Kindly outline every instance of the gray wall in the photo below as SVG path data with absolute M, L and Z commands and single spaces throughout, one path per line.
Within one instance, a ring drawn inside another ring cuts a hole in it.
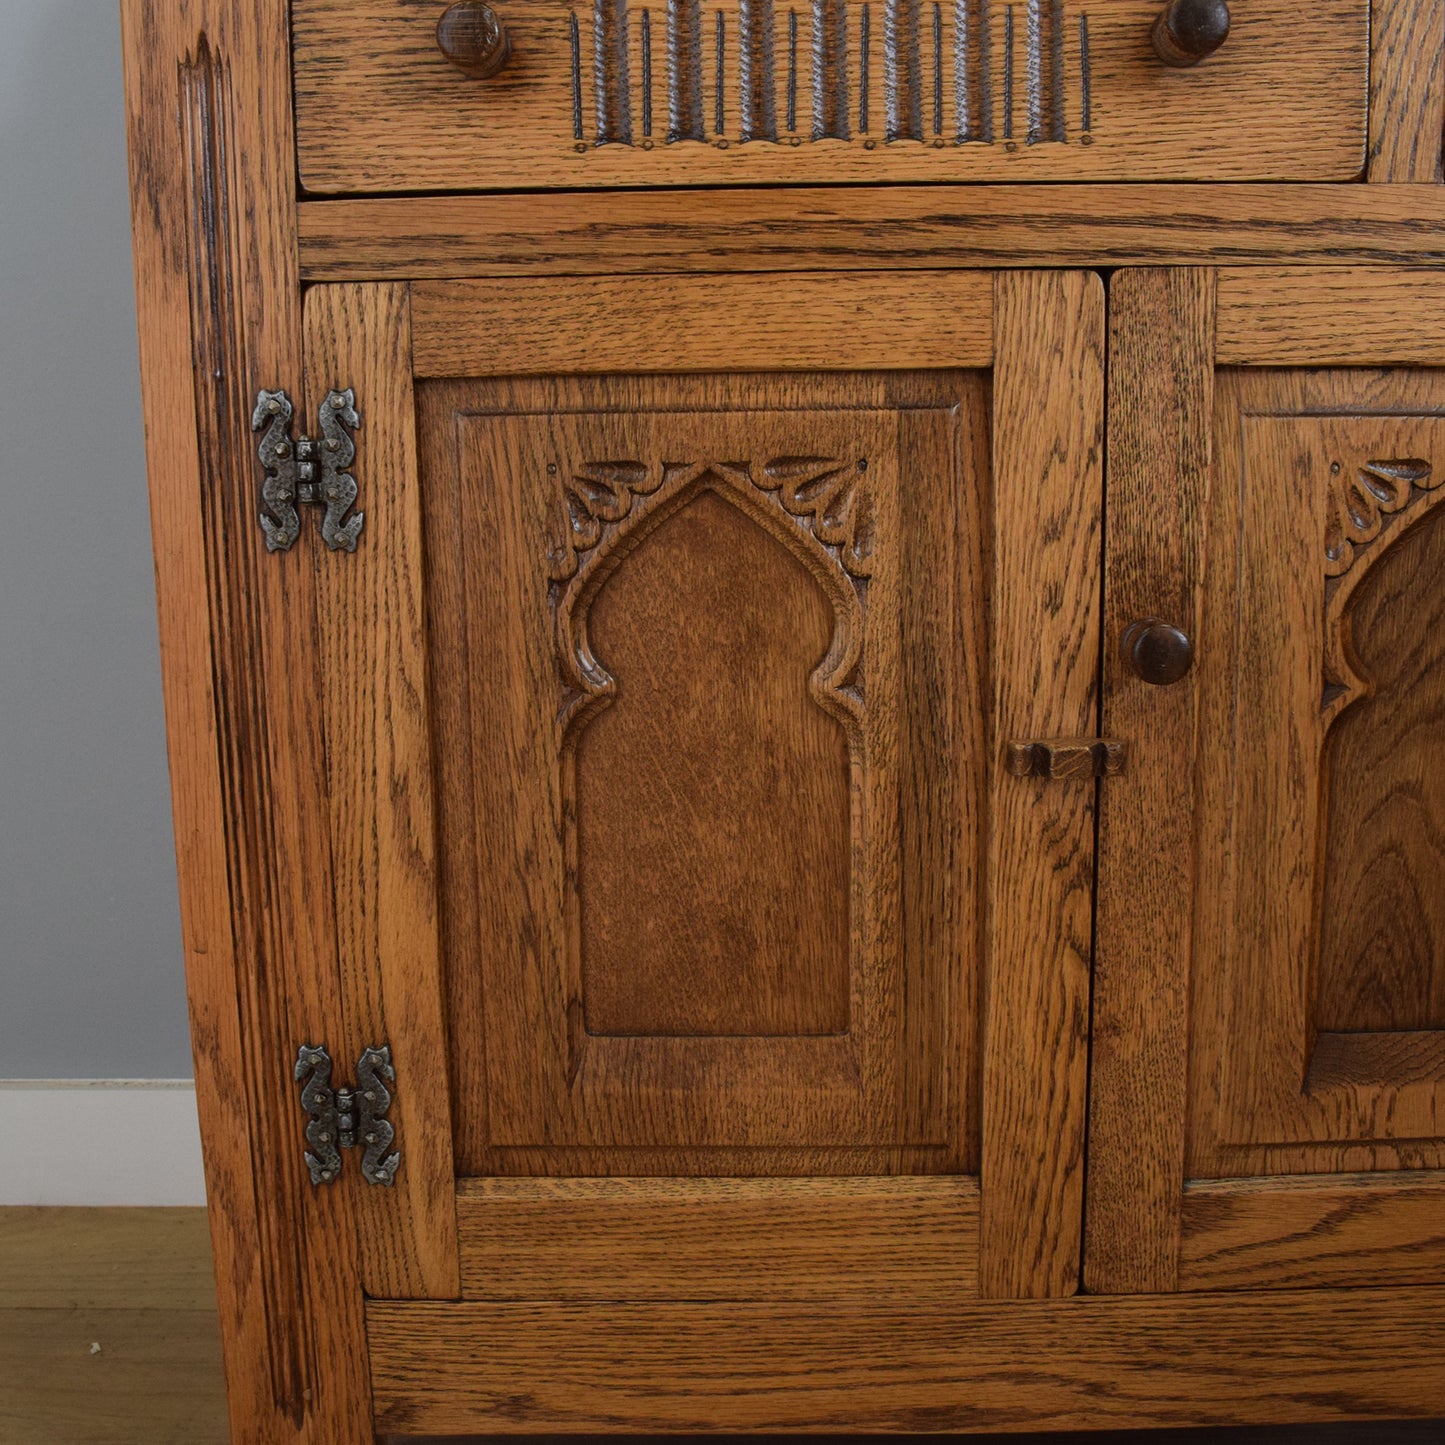
M 118 13 L 115 0 L 0 0 L 0 354 L 0 1078 L 173 1077 L 190 1075 L 150 557 L 130 247 Z

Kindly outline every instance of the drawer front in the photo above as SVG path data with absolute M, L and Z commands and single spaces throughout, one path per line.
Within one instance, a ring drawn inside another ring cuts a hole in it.
M 294 56 L 300 174 L 312 193 L 875 181 L 1348 179 L 1359 173 L 1365 150 L 1369 0 L 1235 0 L 1231 33 L 1221 49 L 1194 68 L 1170 69 L 1157 60 L 1149 39 L 1159 0 L 872 0 L 659 0 L 655 3 L 495 0 L 511 42 L 510 60 L 491 80 L 469 79 L 442 55 L 435 40 L 444 0 L 293 0 Z

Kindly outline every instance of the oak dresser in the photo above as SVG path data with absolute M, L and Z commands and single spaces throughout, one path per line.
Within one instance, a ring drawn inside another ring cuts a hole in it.
M 336 0 L 123 0 L 148 456 L 190 1007 L 234 1439 L 247 1445 L 535 1432 L 984 1431 L 1445 1416 L 1445 6 L 1412 0 Z

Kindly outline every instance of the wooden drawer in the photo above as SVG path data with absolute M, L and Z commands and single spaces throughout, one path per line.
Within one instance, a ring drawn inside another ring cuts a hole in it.
M 1369 0 L 1235 0 L 1231 36 L 1217 53 L 1191 69 L 1170 70 L 1154 56 L 1149 37 L 1160 0 L 796 0 L 696 0 L 496 1 L 513 43 L 510 62 L 492 81 L 467 79 L 439 53 L 434 35 L 444 0 L 293 0 L 294 66 L 300 179 L 312 193 L 814 182 L 1126 179 L 1350 179 L 1365 159 Z

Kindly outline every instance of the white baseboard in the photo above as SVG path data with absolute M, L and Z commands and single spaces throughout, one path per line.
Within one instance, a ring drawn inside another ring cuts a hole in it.
M 190 1081 L 42 1080 L 0 1080 L 0 1154 L 6 1166 L 0 1173 L 0 1205 L 203 1205 L 205 1196 L 194 1088 Z

